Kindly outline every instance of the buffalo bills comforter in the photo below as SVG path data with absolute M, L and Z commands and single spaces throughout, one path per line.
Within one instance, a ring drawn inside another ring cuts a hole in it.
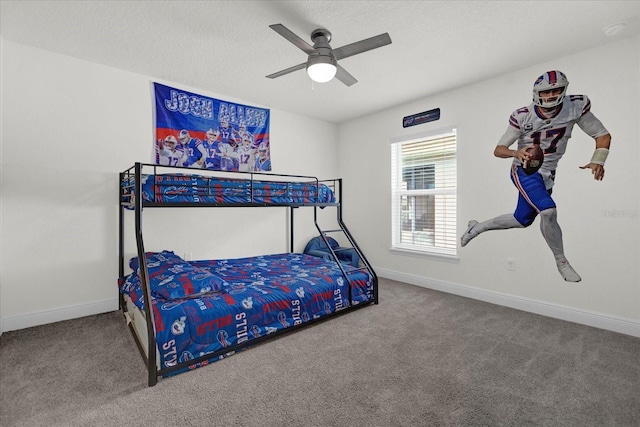
M 226 204 L 240 203 L 275 204 L 297 204 L 336 203 L 335 195 L 331 188 L 325 184 L 313 181 L 307 182 L 265 181 L 246 179 L 235 179 L 194 175 L 172 174 L 163 174 L 159 175 L 142 175 L 142 195 L 143 201 L 157 203 L 203 203 Z M 132 198 L 133 176 L 124 178 L 123 186 L 128 196 Z
M 346 267 L 351 287 L 351 301 L 349 301 L 349 285 L 337 264 L 304 254 L 288 253 L 237 259 L 194 261 L 186 262 L 172 252 L 146 253 L 158 352 L 162 369 L 295 325 L 338 311 L 349 306 L 371 301 L 373 297 L 373 278 L 364 271 Z M 134 272 L 119 279 L 120 292 L 127 294 L 136 306 L 143 308 L 145 303 L 138 272 L 138 258 L 132 258 L 129 264 Z

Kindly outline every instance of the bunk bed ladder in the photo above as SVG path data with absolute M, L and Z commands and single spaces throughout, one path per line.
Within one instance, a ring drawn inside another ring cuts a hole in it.
M 334 229 L 322 229 L 318 223 L 318 206 L 314 206 L 314 220 L 315 226 L 329 251 L 349 284 L 349 301 L 352 301 L 351 289 L 352 289 L 350 276 L 357 271 L 365 271 L 369 273 L 373 279 L 373 300 L 374 304 L 378 304 L 378 280 L 374 270 L 355 241 L 343 220 L 342 215 L 342 179 L 337 179 L 337 190 L 339 203 L 335 205 L 337 218 L 336 216 L 337 223 L 340 228 Z M 354 270 L 346 271 L 339 259 L 338 252 L 355 250 L 360 260 L 359 266 Z M 328 233 L 335 233 L 341 235 L 349 242 L 349 246 L 341 246 L 335 249 L 329 244 L 327 237 Z

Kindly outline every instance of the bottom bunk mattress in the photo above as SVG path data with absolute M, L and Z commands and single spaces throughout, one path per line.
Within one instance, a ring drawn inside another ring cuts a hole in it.
M 146 253 L 160 370 L 179 364 L 296 325 L 334 313 L 350 306 L 373 301 L 373 278 L 366 271 L 344 266 L 348 281 L 336 263 L 304 254 L 290 253 L 222 260 L 184 261 L 172 252 Z M 137 258 L 132 258 L 129 265 L 135 272 L 119 279 L 119 288 L 139 309 L 144 309 L 145 300 L 140 281 Z M 218 356 L 201 364 L 217 360 Z M 182 372 L 185 368 L 171 373 Z

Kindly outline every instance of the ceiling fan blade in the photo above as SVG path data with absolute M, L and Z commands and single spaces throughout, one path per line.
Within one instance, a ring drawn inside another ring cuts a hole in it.
M 356 79 L 341 66 L 338 63 L 335 77 L 347 86 L 350 86 L 356 83 L 357 83 L 357 79 Z
M 305 69 L 307 64 L 306 63 L 306 62 L 288 68 L 284 70 L 265 76 L 268 78 L 276 78 L 290 73 L 298 70 Z
M 293 44 L 302 50 L 309 55 L 316 53 L 315 49 L 305 41 L 290 30 L 282 24 L 274 24 L 269 26 L 271 28 Z
M 376 36 L 347 45 L 341 47 L 333 50 L 333 54 L 336 60 L 338 60 L 381 47 L 386 45 L 391 44 L 391 39 L 388 33 L 385 33 L 380 35 Z

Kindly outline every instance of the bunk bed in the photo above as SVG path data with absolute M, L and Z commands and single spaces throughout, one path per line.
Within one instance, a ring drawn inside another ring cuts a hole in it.
M 320 181 L 315 177 L 257 172 L 233 172 L 211 171 L 137 163 L 119 175 L 119 286 L 120 306 L 147 367 L 149 387 L 155 385 L 158 379 L 209 364 L 258 343 L 370 304 L 378 304 L 378 281 L 375 273 L 342 220 L 342 179 Z M 243 258 L 187 261 L 169 249 L 153 252 L 145 252 L 142 223 L 143 209 L 164 207 L 271 207 L 288 209 L 289 251 Z M 339 261 L 338 253 L 331 249 L 329 258 L 294 252 L 294 214 L 297 207 L 314 209 L 314 224 L 321 238 L 327 242 L 330 234 L 339 234 L 348 245 L 347 250 L 356 252 L 360 260 L 357 266 Z M 136 256 L 125 259 L 125 216 L 134 211 Z M 335 208 L 337 228 L 328 230 L 320 228 L 317 209 Z M 125 264 L 131 269 L 125 273 Z

